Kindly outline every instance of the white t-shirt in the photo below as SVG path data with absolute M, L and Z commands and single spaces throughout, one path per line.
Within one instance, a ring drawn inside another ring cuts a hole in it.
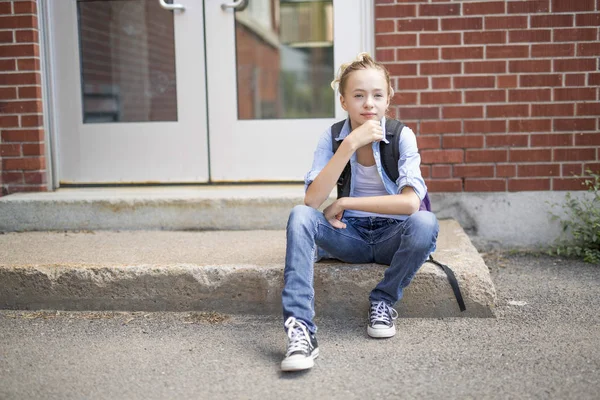
M 382 180 L 377 170 L 377 166 L 375 164 L 371 166 L 364 166 L 356 162 L 356 175 L 354 178 L 354 197 L 365 197 L 389 195 L 385 188 Z M 389 218 L 397 218 L 397 215 L 380 214 L 356 210 L 347 210 L 343 213 L 345 217 L 367 217 L 371 216 Z

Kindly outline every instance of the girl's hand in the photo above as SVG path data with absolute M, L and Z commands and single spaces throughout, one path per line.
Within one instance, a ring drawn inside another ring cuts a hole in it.
M 352 131 L 348 138 L 351 139 L 356 149 L 357 149 L 371 143 L 381 141 L 383 138 L 383 130 L 381 126 L 380 121 L 372 120 L 368 120 L 363 124 L 359 127 Z
M 344 209 L 341 204 L 340 199 L 338 199 L 330 205 L 324 209 L 323 213 L 328 222 L 335 228 L 342 229 L 346 228 L 346 224 L 341 221 L 343 215 Z

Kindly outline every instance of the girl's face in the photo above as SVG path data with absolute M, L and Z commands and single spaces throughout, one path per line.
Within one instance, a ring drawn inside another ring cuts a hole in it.
M 373 68 L 368 68 L 351 72 L 344 89 L 344 95 L 340 96 L 341 106 L 348 112 L 352 125 L 352 129 L 355 129 L 368 120 L 375 120 L 380 121 L 384 116 L 389 104 L 388 85 L 383 71 Z

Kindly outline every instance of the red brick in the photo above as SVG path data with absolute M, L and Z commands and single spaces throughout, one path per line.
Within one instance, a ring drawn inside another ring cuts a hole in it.
M 420 77 L 416 78 L 398 78 L 398 90 L 411 90 L 424 89 L 428 89 L 429 85 L 427 78 Z
M 574 56 L 575 52 L 575 48 L 574 44 L 533 44 L 531 47 L 531 57 L 565 57 Z
M 1 128 L 5 128 L 18 127 L 18 116 L 15 115 L 13 116 L 0 115 L 0 126 Z
M 40 142 L 44 140 L 44 135 L 43 130 L 3 130 L 1 133 L 1 138 L 2 142 Z
M 431 79 L 432 85 L 432 89 L 450 89 L 452 86 L 452 82 L 450 77 L 432 77 Z
M 442 163 L 451 164 L 456 163 L 460 163 L 464 162 L 464 150 L 445 150 L 425 150 L 421 151 L 422 162 L 426 164 Z
M 455 88 L 491 88 L 495 87 L 495 76 L 459 76 L 453 78 Z
M 511 104 L 509 105 L 487 105 L 486 108 L 487 112 L 486 114 L 488 118 L 514 117 L 529 117 L 529 104 Z
M 556 148 L 553 149 L 555 161 L 579 161 L 596 160 L 596 149 L 592 148 L 570 148 L 566 149 Z
M 41 99 L 42 95 L 42 91 L 40 86 L 23 86 L 25 87 L 20 87 L 18 88 L 18 92 L 19 98 L 24 99 Z
M 435 60 L 439 59 L 439 48 L 412 48 L 399 50 L 397 53 L 399 61 L 414 60 Z
M 22 115 L 21 118 L 21 122 L 20 126 L 25 127 L 39 127 L 43 125 L 43 116 L 41 115 Z
M 399 113 L 402 119 L 416 119 L 418 120 L 423 119 L 439 119 L 439 107 L 399 107 Z
M 513 120 L 509 121 L 509 132 L 546 132 L 550 131 L 551 127 L 551 119 L 527 119 L 525 120 Z
M 581 133 L 575 134 L 575 145 L 578 146 L 600 146 L 600 132 L 596 132 L 594 133 L 587 133 L 585 134 Z
M 432 168 L 431 176 L 434 178 L 449 178 L 451 177 L 452 167 L 449 165 L 433 165 Z
M 565 77 L 565 85 L 570 87 L 577 86 L 585 86 L 585 74 L 566 74 Z M 592 75 L 591 73 L 590 76 Z
M 420 63 L 420 75 L 438 75 L 461 74 L 461 62 L 448 62 L 444 63 L 440 62 L 441 63 Z
M 396 24 L 396 22 L 391 20 L 377 20 L 375 24 L 375 32 L 376 34 L 381 33 L 385 33 L 394 32 Z M 377 47 L 379 47 L 378 39 L 377 34 L 375 38 L 375 39 Z
M 535 162 L 552 161 L 552 153 L 551 149 L 510 149 L 510 162 Z
M 483 106 L 447 106 L 442 109 L 443 118 L 453 119 L 474 118 L 483 118 Z
M 45 169 L 45 157 L 28 157 L 26 158 L 14 158 L 2 159 L 3 170 L 9 171 L 12 170 L 38 170 Z
M 590 170 L 593 172 L 600 173 L 600 162 L 590 163 L 591 162 L 588 162 L 584 163 L 584 171 L 586 171 Z
M 466 178 L 465 181 L 465 191 L 470 192 L 475 192 L 498 191 L 506 191 L 506 179 L 474 179 Z
M 490 148 L 497 147 L 527 147 L 528 145 L 529 136 L 524 134 L 520 135 L 509 135 L 505 134 L 503 135 L 486 135 L 486 147 Z
M 0 84 L 5 86 L 12 85 L 16 86 L 19 85 L 33 85 L 40 84 L 40 77 L 39 73 L 10 73 L 4 74 L 0 73 Z
M 591 103 L 583 103 L 577 104 L 576 112 L 578 116 L 596 115 L 600 115 L 600 105 L 599 101 L 594 103 L 590 102 Z
M 503 46 L 498 45 L 494 46 L 491 45 L 486 47 L 486 58 L 500 58 L 504 59 L 515 58 L 529 58 L 529 45 L 512 45 L 508 46 L 502 45 Z
M 14 14 L 36 14 L 37 12 L 36 2 L 34 1 L 16 1 L 18 2 L 14 2 Z
M 45 147 L 44 143 L 32 143 L 30 144 L 24 144 L 22 145 L 23 151 L 23 155 L 27 156 L 31 156 L 44 155 L 45 153 Z
M 36 58 L 30 58 L 28 59 L 21 59 L 17 60 L 17 64 L 19 71 L 39 71 L 40 69 L 40 60 Z
M 576 175 L 581 175 L 583 172 L 583 166 L 580 162 L 575 164 L 563 164 L 562 167 L 562 176 L 568 177 Z
M 574 20 L 573 15 L 548 15 L 531 16 L 531 28 L 548 27 L 568 27 L 573 26 Z
M 419 7 L 419 16 L 437 16 L 460 15 L 461 8 L 460 4 L 420 4 Z
M 592 14 L 576 14 L 576 25 L 579 26 L 600 26 L 600 13 L 596 13 Z
M 415 32 L 422 31 L 438 31 L 438 19 L 404 19 L 398 20 L 397 25 L 397 30 L 399 31 L 406 32 L 411 31 Z
M 575 132 L 584 131 L 592 131 L 596 130 L 596 118 L 576 118 L 574 119 L 554 119 L 554 131 L 571 131 Z
M 13 31 L 0 31 L 0 44 L 14 43 L 14 36 Z M 0 3 L 0 5 L 2 4 L 4 3 Z
M 0 100 L 9 100 L 16 99 L 17 95 L 17 91 L 16 88 L 12 87 L 0 87 Z M 0 107 L 1 109 L 1 104 Z
M 461 45 L 461 33 L 421 33 L 419 36 L 419 46 L 433 46 L 456 45 Z
M 515 89 L 509 91 L 509 102 L 546 102 L 551 101 L 551 96 L 552 94 L 551 89 Z
M 412 76 L 417 75 L 417 64 L 385 64 L 386 69 L 388 69 L 389 73 L 393 76 Z
M 597 97 L 596 92 L 597 92 L 596 88 L 554 88 L 554 101 L 571 101 L 592 100 L 596 100 Z
M 429 135 L 425 136 L 420 135 L 422 136 L 417 137 L 417 144 L 419 149 L 437 149 L 441 148 L 440 143 L 440 136 L 433 136 Z
M 543 72 L 551 72 L 551 60 L 518 60 L 516 61 L 509 61 L 509 72 L 515 73 L 524 72 L 534 72 L 538 73 Z
M 376 35 L 376 42 L 378 48 L 383 47 L 406 46 L 416 46 L 417 42 L 417 34 L 401 34 L 395 33 L 393 34 L 382 34 Z
M 480 17 L 469 17 L 465 18 L 443 18 L 441 24 L 442 30 L 448 31 L 449 30 L 461 31 L 472 30 L 479 30 L 483 29 L 483 19 Z
M 416 105 L 417 103 L 417 93 L 413 92 L 410 92 L 403 91 L 396 93 L 393 97 L 392 103 L 398 105 Z
M 10 2 L 6 2 L 4 3 L 0 3 L 0 15 L 3 15 L 12 14 L 12 6 Z
M 506 132 L 506 126 L 507 124 L 505 120 L 464 120 L 464 133 L 485 133 L 502 132 Z
M 3 102 L 0 106 L 0 112 L 9 114 L 18 113 L 34 113 L 42 111 L 42 106 L 41 101 L 27 100 L 29 101 L 17 101 Z
M 0 144 L 0 157 L 10 157 L 21 156 L 21 144 Z
M 559 74 L 539 74 L 535 75 L 520 75 L 520 86 L 525 87 L 545 87 L 562 86 L 562 80 L 563 76 Z
M 572 42 L 589 41 L 593 41 L 597 40 L 597 30 L 593 28 L 580 28 L 576 29 L 557 29 L 553 30 L 553 42 Z
M 582 59 L 584 58 L 579 58 L 575 59 L 559 60 L 554 60 L 554 72 L 577 71 L 596 71 L 596 59 L 592 58 Z M 600 43 L 598 45 L 600 48 Z
M 38 31 L 36 30 L 18 30 L 20 31 L 15 31 L 15 36 L 16 42 L 21 43 L 37 43 L 39 42 L 39 38 Z
M 508 179 L 508 190 L 512 192 L 523 191 L 546 191 L 550 190 L 550 179 Z
M 427 135 L 434 134 L 457 133 L 461 132 L 461 121 L 422 121 L 420 128 L 420 133 Z
M 460 47 L 448 47 L 442 48 L 442 59 L 483 59 L 483 47 L 468 47 L 462 46 Z
M 447 180 L 426 180 L 426 184 L 429 191 L 434 192 L 462 192 L 462 180 L 458 179 L 449 179 Z
M 464 45 L 475 44 L 491 44 L 506 43 L 506 31 L 484 31 L 482 32 L 464 32 Z
M 541 116 L 574 116 L 574 104 L 562 104 L 532 104 L 532 117 Z
M 559 190 L 563 191 L 568 190 L 586 190 L 585 182 L 585 178 L 572 178 L 568 179 L 562 178 L 552 178 L 552 185 L 553 190 Z
M 447 92 L 421 92 L 421 104 L 425 105 L 432 104 L 454 104 L 462 102 L 462 93 L 459 91 L 451 91 Z
M 395 53 L 396 53 L 395 49 L 377 49 L 376 52 L 375 56 L 377 61 L 382 62 L 391 62 L 396 61 L 395 57 Z
M 479 90 L 477 91 L 465 91 L 465 103 L 483 103 L 506 102 L 506 90 Z
M 0 25 L 4 29 L 15 29 L 34 28 L 38 28 L 37 21 L 37 17 L 29 15 L 20 15 L 18 16 L 11 15 L 7 16 L 0 16 Z
M 561 13 L 579 11 L 594 11 L 595 7 L 594 0 L 580 0 L 574 1 L 556 0 L 552 0 L 552 13 Z
M 423 178 L 429 178 L 431 175 L 431 166 L 421 164 L 420 166 L 421 174 Z
M 27 184 L 45 184 L 46 182 L 46 172 L 41 171 L 39 172 L 24 172 L 24 183 Z
M 22 184 L 24 181 L 22 172 L 2 172 L 0 182 L 2 182 L 5 184 Z
M 497 81 L 497 87 L 500 88 L 512 88 L 517 87 L 517 75 L 509 75 L 505 76 L 498 76 Z
M 504 16 L 500 17 L 485 17 L 485 30 L 494 30 L 517 29 L 526 29 L 528 24 L 527 21 L 527 17 L 523 16 Z
M 464 62 L 464 70 L 465 74 L 491 74 L 506 73 L 506 61 L 481 61 L 479 62 Z
M 443 144 L 443 148 L 480 148 L 484 146 L 484 135 L 466 135 L 456 136 L 444 135 L 442 140 Z
M 536 29 L 534 30 L 521 30 L 509 31 L 509 42 L 514 43 L 520 43 L 543 42 L 551 42 L 551 30 L 546 30 Z
M 488 149 L 484 150 L 466 150 L 466 163 L 482 163 L 503 162 L 507 162 L 508 151 L 505 149 L 495 149 L 491 150 Z
M 453 169 L 454 171 L 454 177 L 494 177 L 494 165 L 455 165 Z
M 522 14 L 541 13 L 550 12 L 549 4 L 549 0 L 528 0 L 526 1 L 520 0 L 518 1 L 512 1 L 507 3 L 507 9 L 508 13 Z
M 375 18 L 379 19 L 382 18 L 397 18 L 416 17 L 416 5 L 379 5 L 375 7 Z
M 589 77 L 588 85 L 599 86 L 600 86 L 600 73 L 591 73 L 590 72 Z
M 577 56 L 581 57 L 582 56 L 595 56 L 600 55 L 600 44 L 596 43 L 579 43 L 577 46 Z
M 501 165 L 496 165 L 496 176 L 499 177 L 511 177 L 516 176 L 516 167 L 515 165 L 505 164 L 499 164 Z
M 31 56 L 39 57 L 39 46 L 36 44 L 13 44 L 11 45 L 0 45 L 0 53 L 4 57 L 33 57 Z
M 530 137 L 530 143 L 531 147 L 544 147 L 567 146 L 572 146 L 573 142 L 573 134 L 559 134 L 555 133 L 553 134 L 532 134 Z
M 484 1 L 486 2 L 463 3 L 463 15 L 475 15 L 498 14 L 504 14 L 506 9 L 504 1 Z

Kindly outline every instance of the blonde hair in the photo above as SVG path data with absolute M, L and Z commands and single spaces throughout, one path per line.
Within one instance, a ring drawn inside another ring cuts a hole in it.
M 388 98 L 390 99 L 394 95 L 394 91 L 391 85 L 389 73 L 385 67 L 380 63 L 376 61 L 366 52 L 359 53 L 354 61 L 342 64 L 339 69 L 335 79 L 331 82 L 331 86 L 334 91 L 338 90 L 343 97 L 347 80 L 351 73 L 355 71 L 371 68 L 377 69 L 383 72 L 388 86 Z

